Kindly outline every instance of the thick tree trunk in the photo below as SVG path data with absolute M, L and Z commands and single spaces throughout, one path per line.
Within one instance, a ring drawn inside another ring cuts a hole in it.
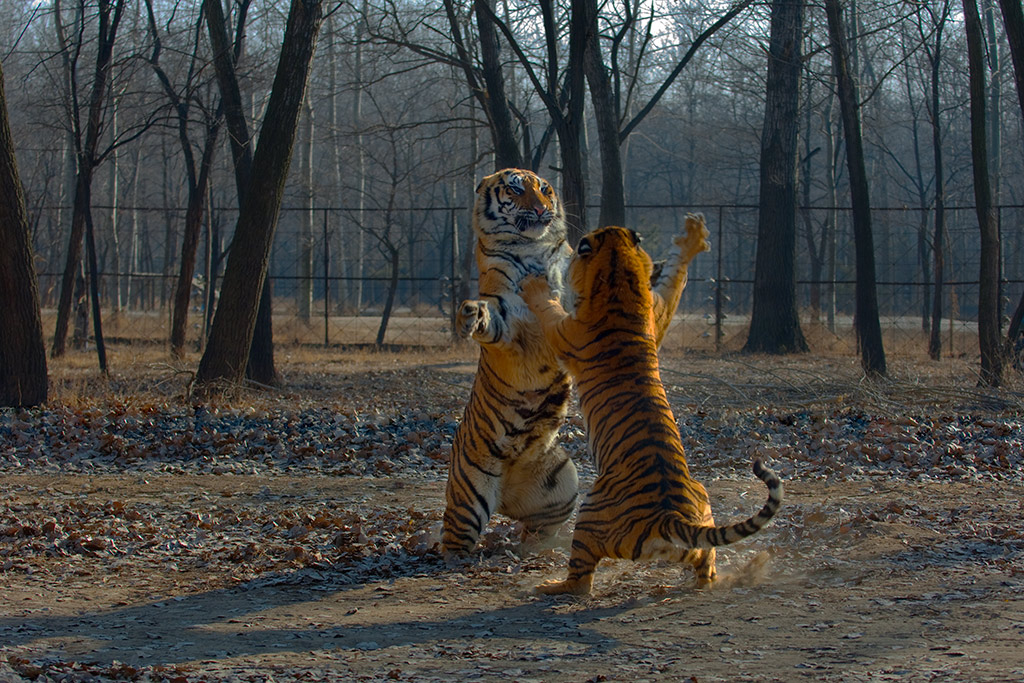
M 861 351 L 862 367 L 867 375 L 886 375 L 886 362 L 879 321 L 875 276 L 875 266 L 868 182 L 865 165 L 859 113 L 859 99 L 856 85 L 849 68 L 846 33 L 843 22 L 839 0 L 826 0 L 825 5 L 827 16 L 834 69 L 837 80 L 841 114 L 846 142 L 851 195 L 856 258 L 855 315 L 857 337 Z
M 46 401 L 48 388 L 45 346 L 38 300 L 38 289 L 23 189 L 18 172 L 13 140 L 9 126 L 2 66 L 0 64 L 0 244 L 4 245 L 0 252 L 0 300 L 5 301 L 0 310 L 0 407 L 34 406 Z
M 566 83 L 567 110 L 564 116 L 559 116 L 556 122 L 562 165 L 561 192 L 565 209 L 569 243 L 575 245 L 588 229 L 582 139 L 585 88 L 584 53 L 586 46 L 586 12 L 571 11 L 570 20 L 569 51 L 568 57 Z M 547 33 L 547 39 L 549 43 L 549 54 L 554 54 L 554 47 L 551 43 L 555 38 L 549 26 Z M 550 3 L 546 2 L 547 12 L 551 15 Z M 550 86 L 553 92 L 556 85 L 552 82 Z M 574 0 L 573 5 L 578 4 L 580 0 Z
M 980 383 L 995 387 L 1000 385 L 1002 377 L 1002 350 L 1000 342 L 999 280 L 1000 272 L 1000 245 L 997 222 L 992 204 L 986 129 L 984 41 L 979 11 L 975 0 L 963 0 L 965 29 L 967 37 L 970 91 L 971 146 L 976 213 L 979 222 L 981 251 L 980 257 L 978 323 L 981 364 Z
M 507 99 L 498 38 L 492 18 L 493 12 L 493 0 L 477 0 L 475 10 L 481 54 L 484 91 L 475 93 L 485 110 L 489 122 L 494 148 L 496 169 L 512 167 L 522 167 L 524 162 L 514 131 L 512 116 Z M 480 6 L 486 2 L 490 12 Z M 458 25 L 453 19 L 452 24 Z
M 625 225 L 625 199 L 623 183 L 623 169 L 619 133 L 619 119 L 617 107 L 608 72 L 604 63 L 599 37 L 597 17 L 598 13 L 597 0 L 585 0 L 573 3 L 573 11 L 584 11 L 586 24 L 584 64 L 597 126 L 602 172 L 601 199 L 598 226 Z
M 298 119 L 308 79 L 317 36 L 322 20 L 322 0 L 293 0 L 285 32 L 284 43 L 253 163 L 253 172 L 242 203 L 211 334 L 197 373 L 197 384 L 208 384 L 217 380 L 239 383 L 245 371 L 259 307 L 259 294 L 264 286 L 272 243 L 295 139 Z
M 249 133 L 235 66 L 242 49 L 240 37 L 236 40 L 233 50 L 229 39 L 223 9 L 218 0 L 205 0 L 204 5 L 209 35 L 214 55 L 214 64 L 224 109 L 225 122 L 229 133 L 229 139 L 233 159 L 239 207 L 243 205 L 252 174 L 253 161 L 251 137 Z M 246 368 L 246 376 L 259 384 L 271 386 L 279 383 L 280 379 L 275 366 L 273 351 L 271 283 L 265 279 L 260 293 L 258 314 Z M 239 4 L 240 14 L 235 36 L 242 36 L 249 0 L 245 0 Z
M 999 4 L 1003 18 L 1014 71 L 1014 79 L 1021 113 L 1024 114 L 1024 15 L 1021 0 L 999 0 Z M 1021 323 L 1024 318 L 1024 292 L 1022 294 L 1008 328 L 1006 344 L 1008 349 L 1012 349 L 1021 330 Z
M 806 351 L 808 347 L 801 330 L 796 303 L 796 278 L 797 132 L 801 68 L 801 47 L 804 4 L 798 0 L 773 0 L 772 9 L 765 113 L 761 142 L 759 218 L 751 324 L 744 352 L 790 353 Z

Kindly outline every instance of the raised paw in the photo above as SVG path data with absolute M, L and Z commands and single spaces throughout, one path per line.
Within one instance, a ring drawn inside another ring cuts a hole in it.
M 490 314 L 487 302 L 483 300 L 464 300 L 456 313 L 456 331 L 463 338 L 470 338 L 475 334 L 483 333 L 487 329 L 490 319 Z
M 544 276 L 530 275 L 522 280 L 520 287 L 520 293 L 525 303 L 532 309 L 536 309 L 542 302 L 551 298 L 550 288 L 547 280 Z
M 674 241 L 676 245 L 680 247 L 684 263 L 688 263 L 699 253 L 710 250 L 710 244 L 708 240 L 710 233 L 706 227 L 703 215 L 699 214 L 688 214 L 686 218 L 686 234 L 677 236 Z

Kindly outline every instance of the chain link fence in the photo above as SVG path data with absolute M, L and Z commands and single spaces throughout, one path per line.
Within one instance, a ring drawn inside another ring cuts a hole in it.
M 423 207 L 388 211 L 335 208 L 283 209 L 270 262 L 276 344 L 339 346 L 442 347 L 451 344 L 456 303 L 477 292 L 468 207 Z M 704 212 L 711 233 L 712 251 L 697 256 L 676 318 L 664 344 L 671 349 L 725 352 L 742 347 L 751 309 L 758 217 L 757 206 L 665 206 L 630 206 L 627 222 L 645 236 L 644 247 L 655 257 L 667 253 L 671 238 L 683 230 L 686 212 Z M 172 295 L 178 275 L 184 211 L 142 207 L 119 208 L 116 213 L 101 207 L 94 210 L 104 333 L 111 343 L 168 343 Z M 925 355 L 934 278 L 931 246 L 934 218 L 932 210 L 903 207 L 873 210 L 878 296 L 887 353 L 896 356 Z M 848 209 L 809 208 L 801 211 L 798 238 L 798 298 L 803 330 L 815 353 L 855 354 L 853 324 L 855 278 L 852 227 Z M 943 286 L 943 355 L 975 354 L 979 236 L 973 207 L 946 208 Z M 188 342 L 199 350 L 209 326 L 237 215 L 232 210 L 215 210 L 206 218 L 193 279 Z M 66 247 L 66 211 L 50 209 L 41 212 L 34 231 L 45 331 L 52 336 Z M 1024 206 L 1000 207 L 1003 252 L 1003 313 L 1010 315 L 1024 286 L 1024 246 L 1020 228 Z M 76 297 L 75 333 L 80 344 L 90 341 L 83 269 Z M 834 241 L 822 237 L 824 227 L 834 226 Z

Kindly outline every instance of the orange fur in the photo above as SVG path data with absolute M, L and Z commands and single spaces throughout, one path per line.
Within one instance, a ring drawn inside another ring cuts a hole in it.
M 588 434 L 588 441 L 599 475 L 582 505 L 574 531 L 568 579 L 540 586 L 541 592 L 585 594 L 591 590 L 594 571 L 602 558 L 669 560 L 693 565 L 700 585 L 710 584 L 715 579 L 715 547 L 736 541 L 756 532 L 773 517 L 781 504 L 782 488 L 777 476 L 757 461 L 753 471 L 769 486 L 769 500 L 760 512 L 749 520 L 723 527 L 715 527 L 706 489 L 690 477 L 679 432 L 660 378 L 657 351 L 659 338 L 658 315 L 667 305 L 659 293 L 648 288 L 652 264 L 633 231 L 611 226 L 584 236 L 568 269 L 569 297 L 575 304 L 571 315 L 552 297 L 542 277 L 528 277 L 522 284 L 522 297 L 539 320 L 548 342 L 575 380 Z

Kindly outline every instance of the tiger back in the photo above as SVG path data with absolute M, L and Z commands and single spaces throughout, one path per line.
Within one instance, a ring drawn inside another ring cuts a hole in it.
M 710 584 L 715 578 L 715 547 L 737 541 L 758 531 L 778 512 L 782 498 L 781 480 L 758 460 L 752 470 L 768 487 L 768 501 L 751 519 L 716 528 L 705 488 L 690 476 L 677 426 L 660 377 L 657 352 L 659 293 L 646 286 L 653 266 L 634 231 L 610 226 L 583 237 L 569 266 L 567 298 L 575 302 L 570 316 L 551 295 L 541 277 L 524 280 L 522 296 L 539 320 L 547 340 L 575 380 L 589 443 L 599 474 L 581 506 L 574 531 L 567 580 L 540 585 L 540 592 L 585 594 L 591 591 L 594 571 L 602 558 L 671 560 L 694 566 L 699 586 Z

